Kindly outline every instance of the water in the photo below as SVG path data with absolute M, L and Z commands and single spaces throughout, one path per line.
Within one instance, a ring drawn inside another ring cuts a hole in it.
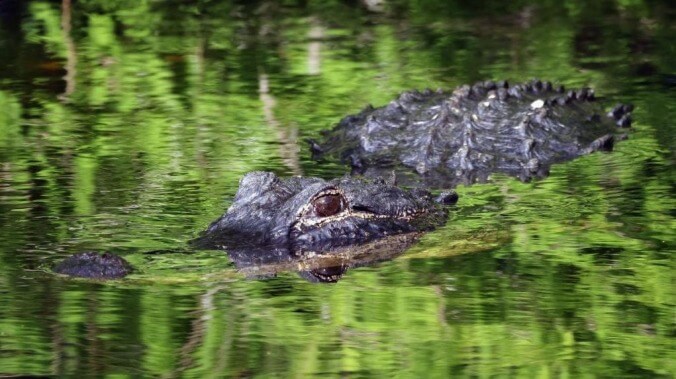
M 674 377 L 674 244 L 674 139 L 676 52 L 673 8 L 656 2 L 624 1 L 462 5 L 454 3 L 390 1 L 384 14 L 340 2 L 233 3 L 210 1 L 173 2 L 43 1 L 6 0 L 0 3 L 0 375 L 159 377 L 374 377 Z M 225 210 L 242 174 L 253 170 L 332 177 L 344 174 L 342 165 L 313 163 L 303 141 L 367 104 L 381 105 L 409 88 L 447 88 L 485 78 L 519 80 L 543 77 L 571 87 L 588 85 L 615 101 L 635 103 L 634 130 L 611 154 L 594 154 L 554 168 L 548 179 L 525 184 L 500 176 L 489 184 L 457 188 L 462 198 L 448 223 L 393 260 L 350 270 L 337 285 L 311 284 L 290 271 L 270 280 L 250 280 L 234 268 L 225 253 L 183 251 L 186 242 Z M 114 251 L 128 258 L 139 271 L 125 280 L 100 283 L 66 279 L 50 274 L 49 267 L 61 258 L 81 250 Z

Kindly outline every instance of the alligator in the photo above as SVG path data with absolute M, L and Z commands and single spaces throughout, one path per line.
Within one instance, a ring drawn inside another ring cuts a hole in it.
M 611 151 L 615 140 L 626 136 L 622 131 L 631 125 L 632 105 L 618 104 L 606 114 L 590 88 L 566 91 L 562 86 L 554 87 L 550 82 L 534 81 L 511 86 L 506 82 L 484 82 L 461 86 L 450 92 L 425 90 L 405 92 L 387 105 L 379 108 L 369 106 L 358 114 L 344 117 L 333 130 L 325 132 L 323 142 L 310 140 L 311 151 L 316 159 L 338 158 L 352 166 L 352 176 L 331 180 L 303 177 L 281 178 L 270 172 L 251 172 L 242 178 L 232 204 L 224 215 L 215 221 L 197 238 L 190 242 L 191 248 L 225 250 L 238 267 L 256 267 L 268 262 L 285 262 L 295 266 L 301 275 L 311 281 L 336 281 L 350 264 L 344 261 L 336 266 L 310 264 L 308 260 L 342 251 L 352 251 L 351 256 L 363 256 L 363 252 L 374 252 L 373 246 L 386 246 L 386 250 L 400 251 L 415 241 L 419 235 L 444 223 L 448 213 L 448 205 L 455 203 L 457 196 L 451 189 L 460 184 L 468 185 L 489 180 L 492 174 L 505 174 L 525 181 L 546 176 L 551 165 L 597 151 Z M 102 256 L 89 252 L 74 255 L 55 267 L 55 271 L 66 275 L 99 279 L 125 276 L 132 269 L 125 260 L 109 252 Z M 422 186 L 443 190 L 436 198 Z M 399 188 L 397 181 L 406 183 L 408 189 Z M 381 238 L 395 242 L 377 244 Z

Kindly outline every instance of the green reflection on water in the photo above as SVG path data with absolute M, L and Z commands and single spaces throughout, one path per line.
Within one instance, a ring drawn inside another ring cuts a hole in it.
M 5 51 L 0 64 L 0 374 L 46 374 L 70 376 L 228 377 L 251 376 L 556 377 L 668 377 L 674 375 L 674 215 L 673 64 L 676 60 L 669 5 L 633 1 L 514 3 L 388 2 L 384 14 L 337 2 L 234 3 L 210 1 L 172 2 L 83 0 L 76 2 L 29 1 L 1 9 L 0 47 Z M 462 198 L 447 224 L 392 261 L 352 270 L 337 285 L 313 285 L 288 272 L 268 281 L 247 280 L 233 268 L 225 254 L 182 252 L 183 244 L 223 211 L 242 174 L 254 170 L 333 177 L 345 173 L 341 165 L 312 162 L 303 141 L 367 104 L 382 105 L 400 91 L 411 88 L 448 87 L 485 78 L 527 79 L 538 75 L 570 86 L 589 85 L 616 100 L 635 102 L 635 132 L 611 154 L 596 154 L 555 168 L 547 180 L 525 184 L 498 176 L 491 184 L 458 188 Z M 140 270 L 126 280 L 104 283 L 68 280 L 48 274 L 47 267 L 61 257 L 83 249 L 120 251 Z

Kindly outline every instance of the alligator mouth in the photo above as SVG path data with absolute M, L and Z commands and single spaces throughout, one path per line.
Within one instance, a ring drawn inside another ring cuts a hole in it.
M 378 214 L 364 207 L 357 206 L 350 208 L 345 211 L 333 216 L 319 219 L 301 219 L 293 223 L 290 229 L 290 233 L 292 236 L 294 231 L 302 231 L 311 228 L 317 228 L 325 226 L 329 226 L 342 222 L 347 223 L 354 222 L 359 220 L 376 222 L 381 221 L 396 220 L 404 222 L 409 222 L 426 215 L 430 214 L 430 211 L 426 209 L 424 210 L 406 209 L 395 215 Z
M 357 209 L 351 208 L 335 216 L 319 220 L 298 220 L 290 227 L 288 239 L 290 252 L 297 256 L 332 253 L 341 248 L 348 246 L 359 246 L 379 239 L 401 234 L 405 234 L 424 231 L 433 229 L 443 223 L 446 218 L 446 212 L 442 209 L 427 208 L 418 210 L 405 210 L 396 215 L 387 215 L 375 214 L 364 209 L 357 207 Z

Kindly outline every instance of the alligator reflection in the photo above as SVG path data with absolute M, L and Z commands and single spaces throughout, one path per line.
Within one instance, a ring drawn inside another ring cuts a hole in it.
M 240 273 L 251 279 L 263 279 L 275 277 L 279 273 L 296 271 L 303 278 L 311 282 L 333 283 L 341 279 L 348 269 L 356 267 L 367 266 L 395 258 L 406 250 L 419 239 L 422 233 L 415 232 L 382 238 L 364 244 L 341 247 L 325 251 L 309 251 L 299 256 L 286 249 L 273 246 L 259 246 L 233 241 L 232 245 L 226 248 L 228 255 L 235 265 Z
M 422 236 L 424 232 L 411 232 L 384 237 L 364 243 L 316 250 L 293 251 L 287 248 L 274 245 L 264 245 L 234 236 L 220 238 L 217 244 L 208 244 L 211 240 L 198 239 L 191 241 L 191 249 L 183 250 L 156 250 L 143 253 L 143 255 L 187 254 L 196 253 L 193 249 L 206 250 L 219 250 L 217 254 L 223 254 L 224 249 L 239 273 L 250 279 L 269 279 L 285 272 L 295 272 L 308 281 L 316 283 L 334 283 L 341 279 L 348 269 L 356 267 L 366 266 L 393 259 L 403 253 Z M 122 257 L 110 252 L 87 251 L 71 255 L 57 264 L 51 269 L 56 273 L 72 277 L 99 280 L 121 279 L 136 270 Z

